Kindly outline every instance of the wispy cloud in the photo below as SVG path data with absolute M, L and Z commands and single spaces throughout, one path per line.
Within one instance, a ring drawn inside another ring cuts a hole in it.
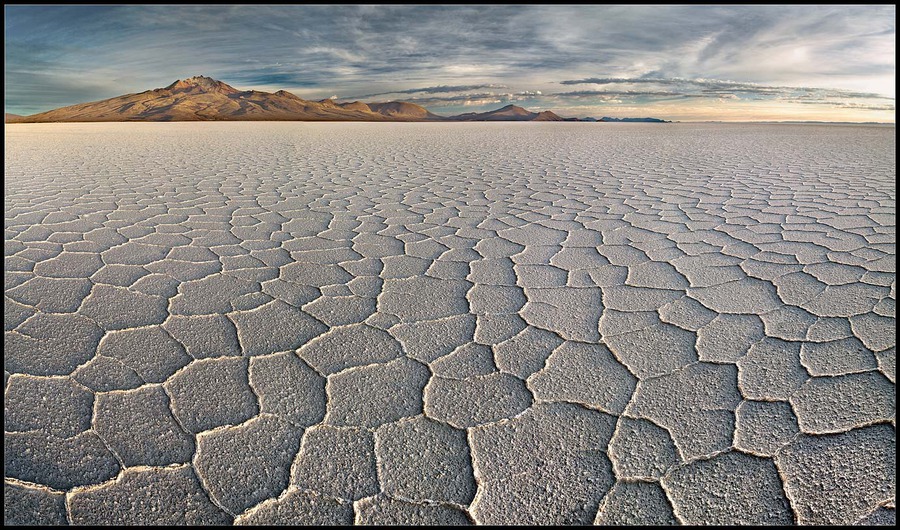
M 395 94 L 417 94 L 422 93 L 435 94 L 459 92 L 482 89 L 502 89 L 509 88 L 505 85 L 497 84 L 477 84 L 475 85 L 466 85 L 446 86 L 446 85 L 390 91 L 355 96 L 351 96 L 341 99 L 360 99 Z
M 698 87 L 709 93 L 726 92 L 737 92 L 761 94 L 773 94 L 796 93 L 819 94 L 824 96 L 837 97 L 880 99 L 895 99 L 877 93 L 798 86 L 771 86 L 753 83 L 740 82 L 727 80 L 639 77 L 637 78 L 590 78 L 560 81 L 559 83 L 565 85 L 591 84 L 598 85 L 621 84 L 649 84 L 661 86 L 689 87 Z
M 560 85 L 593 85 L 601 88 L 596 89 L 553 93 L 552 95 L 565 98 L 602 98 L 632 101 L 689 98 L 706 98 L 720 102 L 748 100 L 765 100 L 779 103 L 813 105 L 865 111 L 886 111 L 895 109 L 892 105 L 885 105 L 883 101 L 893 101 L 894 98 L 875 93 L 801 86 L 770 85 L 715 79 L 665 78 L 645 75 L 633 78 L 611 77 L 593 77 L 559 81 Z M 616 88 L 602 88 L 607 86 L 618 87 L 642 87 L 634 90 L 623 90 Z M 846 100 L 861 100 L 869 103 L 853 103 Z
M 669 91 L 641 91 L 637 90 L 633 91 L 605 90 L 580 90 L 582 91 L 559 92 L 548 94 L 553 96 L 581 98 L 582 97 L 602 97 L 606 96 L 611 97 L 681 97 L 687 95 Z
M 895 6 L 697 6 L 508 5 L 282 6 L 85 6 L 10 5 L 5 8 L 6 77 L 5 100 L 7 111 L 27 114 L 61 106 L 164 86 L 177 79 L 204 73 L 240 88 L 285 89 L 312 100 L 355 93 L 357 99 L 394 96 L 467 110 L 499 101 L 525 101 L 544 107 L 569 100 L 597 114 L 622 108 L 647 106 L 671 97 L 689 114 L 691 106 L 723 101 L 738 116 L 743 105 L 761 98 L 800 108 L 800 101 L 818 101 L 823 112 L 851 112 L 853 108 L 823 102 L 852 99 L 875 109 L 895 97 Z M 858 113 L 893 119 L 886 112 L 859 108 Z
M 791 103 L 795 103 L 807 105 L 828 105 L 848 109 L 854 109 L 880 111 L 895 111 L 895 105 L 876 105 L 853 102 L 833 101 L 813 101 L 799 100 L 797 101 L 791 101 Z
M 405 101 L 436 108 L 452 107 L 460 105 L 467 106 L 515 102 L 536 101 L 543 96 L 540 91 L 523 91 L 521 92 L 508 92 L 504 93 L 490 92 L 485 92 L 467 93 L 452 95 L 429 95 L 406 97 L 402 99 Z

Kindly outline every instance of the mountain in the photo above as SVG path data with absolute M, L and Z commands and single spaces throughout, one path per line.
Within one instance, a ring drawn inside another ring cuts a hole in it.
M 537 114 L 531 121 L 563 121 L 565 120 L 551 111 L 542 111 Z
M 20 121 L 31 122 L 163 121 L 244 120 L 349 121 L 415 121 L 440 118 L 417 105 L 401 102 L 382 103 L 373 108 L 363 103 L 338 104 L 331 100 L 309 101 L 283 90 L 272 93 L 253 90 L 242 91 L 209 77 L 197 76 L 182 80 L 178 80 L 166 87 L 94 102 L 73 105 L 25 117 Z
M 344 103 L 338 103 L 331 99 L 326 99 L 316 102 L 327 108 L 343 109 L 350 112 L 355 111 L 378 114 L 392 121 L 410 121 L 441 120 L 445 118 L 432 113 L 423 107 L 409 102 L 396 101 L 377 103 L 365 103 L 357 101 Z
M 499 109 L 480 113 L 467 113 L 449 117 L 447 119 L 455 121 L 564 121 L 562 118 L 550 111 L 544 111 L 536 113 L 514 105 L 508 105 Z
M 445 118 L 432 113 L 421 106 L 406 102 L 394 101 L 395 102 L 377 103 L 371 103 L 367 104 L 372 111 L 390 118 L 405 119 L 428 120 L 441 120 Z
M 593 120 L 591 121 L 610 122 L 637 122 L 660 123 L 672 123 L 666 120 L 655 118 L 622 118 L 604 117 L 599 120 Z
M 341 103 L 339 106 L 345 109 L 351 110 L 355 110 L 372 111 L 368 104 L 357 101 L 346 103 Z
M 305 100 L 283 89 L 273 93 L 254 90 L 242 91 L 220 81 L 200 75 L 176 81 L 165 87 L 93 102 L 78 104 L 24 117 L 6 113 L 6 123 L 69 122 L 178 121 L 371 121 L 597 121 L 593 119 L 563 118 L 550 111 L 533 112 L 519 106 L 511 105 L 487 112 L 462 114 L 448 117 L 437 115 L 418 105 L 402 101 L 367 103 L 358 101 L 338 102 L 333 99 L 325 99 L 317 101 Z M 605 118 L 599 121 L 646 121 L 665 122 L 654 118 Z

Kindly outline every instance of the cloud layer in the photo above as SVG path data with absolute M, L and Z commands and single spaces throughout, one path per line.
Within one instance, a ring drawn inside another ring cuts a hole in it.
M 6 111 L 24 114 L 164 86 L 177 79 L 204 73 L 240 88 L 286 89 L 302 97 L 378 100 L 401 99 L 418 102 L 439 113 L 473 111 L 512 101 L 536 109 L 552 108 L 565 115 L 622 115 L 644 109 L 677 119 L 760 119 L 760 104 L 786 119 L 816 111 L 815 119 L 894 121 L 895 6 L 207 6 L 6 6 Z

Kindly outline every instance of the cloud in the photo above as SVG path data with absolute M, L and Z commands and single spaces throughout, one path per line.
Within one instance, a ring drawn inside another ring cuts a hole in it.
M 448 86 L 444 85 L 428 87 L 398 90 L 355 96 L 346 99 L 360 99 L 392 94 L 414 94 L 423 93 L 434 94 L 460 92 L 471 90 L 486 89 L 496 88 L 501 89 L 509 88 L 505 85 L 499 84 L 478 84 L 474 85 L 464 85 Z
M 640 77 L 636 78 L 589 78 L 559 81 L 559 84 L 567 85 L 588 84 L 604 85 L 613 84 L 651 84 L 660 86 L 689 87 L 698 87 L 711 94 L 723 92 L 730 93 L 739 92 L 753 94 L 781 94 L 793 92 L 810 94 L 815 93 L 835 97 L 893 99 L 876 93 L 866 92 L 858 92 L 835 89 L 828 89 L 799 86 L 769 86 L 760 84 L 713 79 L 657 78 L 655 77 Z
M 895 105 L 876 105 L 853 102 L 833 101 L 814 101 L 799 100 L 791 102 L 793 103 L 809 105 L 825 105 L 848 109 L 853 109 L 879 111 L 895 111 Z
M 683 94 L 671 91 L 636 91 L 596 90 L 580 90 L 582 91 L 558 92 L 549 95 L 564 97 L 593 97 L 597 96 L 602 97 L 606 96 L 611 97 L 680 97 L 691 96 L 693 95 Z
M 697 79 L 657 77 L 653 75 L 645 75 L 640 77 L 631 78 L 609 77 L 592 77 L 559 81 L 560 85 L 590 85 L 620 87 L 636 86 L 641 89 L 629 90 L 608 89 L 598 90 L 585 90 L 554 93 L 558 97 L 585 98 L 597 97 L 601 99 L 624 98 L 630 101 L 643 100 L 704 98 L 721 103 L 734 103 L 744 100 L 766 100 L 781 103 L 815 105 L 864 110 L 890 110 L 894 107 L 883 104 L 862 103 L 852 104 L 833 101 L 835 100 L 886 101 L 895 99 L 877 93 L 799 86 L 768 85 L 727 80 L 699 78 Z
M 409 97 L 403 98 L 403 101 L 440 108 L 445 107 L 462 105 L 467 106 L 482 105 L 498 103 L 506 103 L 516 101 L 531 101 L 542 96 L 534 91 L 524 91 L 522 92 L 509 92 L 505 93 L 487 92 L 469 93 L 450 95 L 434 95 Z M 353 99 L 351 98 L 341 98 L 344 99 Z
M 673 96 L 686 110 L 719 98 L 737 106 L 755 98 L 783 101 L 850 99 L 881 107 L 895 96 L 895 6 L 664 5 L 658 6 L 554 5 L 391 5 L 384 6 L 274 5 L 248 6 L 198 5 L 44 6 L 12 5 L 5 7 L 6 110 L 27 113 L 164 86 L 177 79 L 203 73 L 242 89 L 287 90 L 309 99 L 321 99 L 334 94 L 363 94 L 356 98 L 409 97 L 439 105 L 481 101 L 533 101 L 542 106 L 569 99 L 585 106 L 596 100 L 596 114 L 613 98 L 641 106 Z M 560 78 L 574 90 L 557 92 Z M 606 95 L 576 90 L 581 83 L 588 87 Z

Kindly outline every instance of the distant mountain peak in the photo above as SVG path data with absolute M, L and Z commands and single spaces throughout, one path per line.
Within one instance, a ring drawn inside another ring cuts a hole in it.
M 396 117 L 406 119 L 441 119 L 441 117 L 435 115 L 423 107 L 416 104 L 402 101 L 391 101 L 387 102 L 371 103 L 367 104 L 370 109 L 375 112 L 388 117 Z
M 532 113 L 524 108 L 513 104 L 509 104 L 497 110 L 496 112 L 501 112 L 501 111 L 517 113 L 519 114 Z
M 538 112 L 537 116 L 534 118 L 534 121 L 564 121 L 561 117 L 551 111 L 548 110 L 544 111 Z
M 225 84 L 213 78 L 201 75 L 197 75 L 181 80 L 184 84 L 200 86 L 209 87 L 223 85 Z
M 291 98 L 299 100 L 303 100 L 294 94 L 290 92 L 283 90 L 278 90 L 278 91 L 274 93 L 274 95 L 284 97 Z
M 212 78 L 201 75 L 198 75 L 181 80 L 177 80 L 173 83 L 164 89 L 176 92 L 192 91 L 211 92 L 216 92 L 226 94 L 232 94 L 240 92 L 240 91 L 222 82 Z
M 467 113 L 446 118 L 450 120 L 463 121 L 563 121 L 560 117 L 550 111 L 532 112 L 524 108 L 511 104 L 501 108 L 490 111 L 478 113 Z

